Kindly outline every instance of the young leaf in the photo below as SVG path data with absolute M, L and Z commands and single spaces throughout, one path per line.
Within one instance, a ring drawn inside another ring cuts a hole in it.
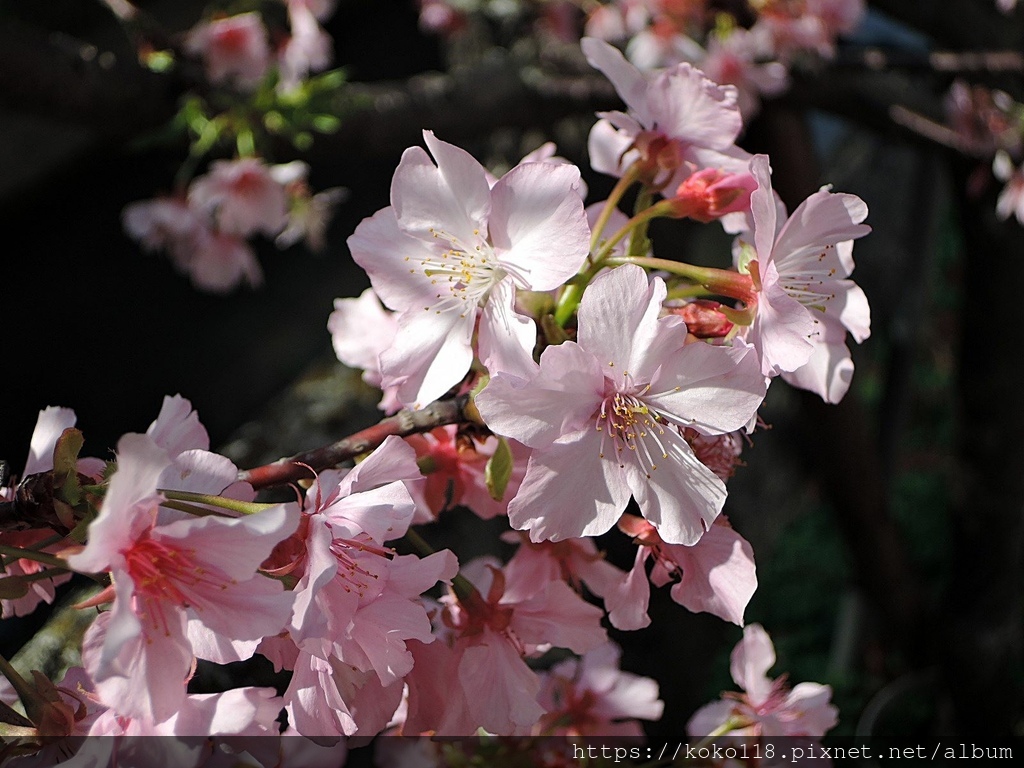
M 499 443 L 494 453 L 488 461 L 485 467 L 485 481 L 489 493 L 495 501 L 502 501 L 513 469 L 513 458 L 508 442 L 504 438 L 498 437 Z

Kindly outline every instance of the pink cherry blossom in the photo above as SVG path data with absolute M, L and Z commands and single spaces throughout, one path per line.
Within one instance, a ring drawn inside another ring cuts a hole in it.
M 263 281 L 263 273 L 253 249 L 242 237 L 210 232 L 210 236 L 201 239 L 187 262 L 179 264 L 180 270 L 189 276 L 194 287 L 213 293 L 225 293 L 232 290 L 242 283 L 253 288 L 260 286 Z
M 620 649 L 610 642 L 592 649 L 581 658 L 560 662 L 543 675 L 539 700 L 546 712 L 535 728 L 535 735 L 612 736 L 643 737 L 643 731 L 638 719 L 655 721 L 661 718 L 664 704 L 658 697 L 658 683 L 654 680 L 619 670 Z
M 153 199 L 134 202 L 126 206 L 122 214 L 122 223 L 127 233 L 149 251 L 166 250 L 177 260 L 187 260 L 189 252 L 194 248 L 198 238 L 203 237 L 204 219 L 183 197 L 158 197 Z
M 639 613 L 629 601 L 620 599 L 621 586 L 627 578 L 626 572 L 607 561 L 591 538 L 568 539 L 563 541 L 531 542 L 527 534 L 510 532 L 501 537 L 506 541 L 518 543 L 518 548 L 504 570 L 511 584 L 535 583 L 539 581 L 563 581 L 580 593 L 584 587 L 595 596 L 604 598 L 609 621 L 616 629 L 627 630 L 639 629 L 651 623 L 646 614 L 646 605 Z
M 348 242 L 354 260 L 367 271 L 378 297 L 398 314 L 399 328 L 392 347 L 380 355 L 384 387 L 397 386 L 400 401 L 416 408 L 437 399 L 466 375 L 474 357 L 472 338 L 478 329 L 481 358 L 491 371 L 504 370 L 524 375 L 531 369 L 536 333 L 534 321 L 514 311 L 515 289 L 544 291 L 556 288 L 580 269 L 589 249 L 589 231 L 578 188 L 579 170 L 566 164 L 530 163 L 518 165 L 491 187 L 485 169 L 467 153 L 424 132 L 425 140 L 437 164 L 419 146 L 406 150 L 392 182 L 391 205 L 361 223 Z
M 583 601 L 564 582 L 548 580 L 521 572 L 514 583 L 490 559 L 480 559 L 467 564 L 462 573 L 477 589 L 471 596 L 458 599 L 453 595 L 444 598 L 446 605 L 442 618 L 448 631 L 443 639 L 427 647 L 412 646 L 418 662 L 407 681 L 410 687 L 408 714 L 405 731 L 408 735 L 432 730 L 440 735 L 470 735 L 479 727 L 497 735 L 526 735 L 545 711 L 537 701 L 541 681 L 522 658 L 542 653 L 555 645 L 583 654 L 608 640 L 599 623 L 603 611 Z
M 644 73 L 625 60 L 619 51 L 600 40 L 585 37 L 581 45 L 589 62 L 609 78 L 628 108 L 628 113 L 616 112 L 602 113 L 590 134 L 589 147 L 592 165 L 595 170 L 619 177 L 633 162 L 644 162 L 648 182 L 674 188 L 694 170 L 712 167 L 740 173 L 745 172 L 748 154 L 733 145 L 742 127 L 735 86 L 719 86 L 686 62 L 655 74 Z
M 36 424 L 30 439 L 30 447 L 22 475 L 22 479 L 34 474 L 49 472 L 54 468 L 54 448 L 65 430 L 76 426 L 76 415 L 72 409 L 52 406 L 39 412 Z M 49 604 L 54 600 L 56 587 L 72 578 L 70 574 L 56 572 L 53 578 L 39 579 L 28 582 L 26 594 L 20 597 L 0 600 L 2 611 L 0 618 L 29 615 L 42 602 Z M 13 547 L 28 548 L 54 535 L 50 528 L 40 528 L 18 531 L 5 531 L 0 534 L 0 542 Z M 47 569 L 39 561 L 24 559 L 7 559 L 4 576 L 11 577 L 37 574 Z M 83 458 L 77 461 L 77 472 L 98 479 L 104 463 L 99 459 Z M 15 487 L 0 486 L 0 501 L 11 501 L 15 495 Z M 58 550 L 60 544 L 44 548 L 44 552 L 52 554 Z
M 368 288 L 356 299 L 334 299 L 334 310 L 329 317 L 327 326 L 332 338 L 333 348 L 339 360 L 347 366 L 363 371 L 363 380 L 371 387 L 382 389 L 382 376 L 380 368 L 380 354 L 391 346 L 398 330 L 398 323 L 395 314 L 383 308 L 373 289 Z M 383 390 L 383 397 L 378 407 L 387 413 L 392 413 L 402 408 L 395 387 Z
M 289 201 L 287 226 L 275 237 L 275 245 L 280 249 L 288 248 L 303 239 L 311 252 L 320 253 L 325 249 L 327 227 L 337 205 L 347 199 L 350 190 L 340 187 L 333 187 L 312 195 L 308 182 L 309 166 L 300 160 L 288 163 L 270 166 L 271 177 L 285 188 Z
M 776 96 L 789 88 L 788 70 L 782 62 L 768 60 L 771 44 L 767 35 L 758 33 L 764 28 L 756 26 L 750 30 L 735 28 L 725 36 L 712 36 L 708 43 L 707 54 L 701 61 L 700 65 L 706 76 L 717 83 L 735 85 L 738 93 L 737 103 L 746 124 L 760 111 L 760 96 Z
M 492 436 L 478 441 L 467 435 L 459 435 L 455 425 L 436 429 L 428 433 L 411 436 L 405 439 L 415 450 L 422 469 L 427 464 L 421 495 L 417 494 L 419 508 L 433 521 L 443 510 L 457 506 L 465 506 L 483 519 L 489 519 L 506 514 L 508 503 L 518 489 L 526 470 L 529 450 L 514 441 L 509 442 L 513 463 L 512 472 L 501 500 L 494 499 L 487 488 L 485 474 L 487 464 L 497 449 L 499 440 Z
M 188 197 L 190 205 L 213 216 L 220 233 L 245 237 L 258 232 L 273 236 L 280 232 L 287 223 L 287 197 L 283 185 L 274 178 L 270 168 L 260 158 L 244 157 L 229 161 L 219 160 L 211 164 L 209 173 L 194 180 L 190 186 Z
M 285 698 L 290 724 L 302 735 L 321 739 L 344 736 L 374 736 L 385 728 L 401 702 L 403 685 L 400 680 L 385 686 L 372 671 L 362 671 L 333 657 L 326 659 L 300 651 Z
M 697 460 L 683 434 L 684 427 L 711 434 L 737 430 L 751 419 L 764 396 L 765 384 L 752 350 L 745 347 L 717 347 L 702 343 L 687 344 L 686 328 L 678 316 L 659 317 L 667 288 L 659 277 L 649 281 L 641 268 L 627 264 L 595 279 L 585 293 L 579 309 L 578 341 L 546 348 L 537 374 L 527 382 L 498 374 L 476 399 L 482 416 L 495 432 L 516 439 L 534 449 L 521 488 L 509 505 L 510 523 L 519 530 L 529 529 L 532 540 L 557 540 L 603 533 L 615 524 L 632 495 L 666 542 L 693 545 L 723 508 L 725 484 Z
M 665 543 L 650 523 L 631 515 L 624 515 L 619 523 L 619 528 L 632 537 L 639 547 L 633 570 L 620 585 L 616 595 L 606 598 L 606 603 L 626 603 L 645 615 L 649 599 L 649 588 L 645 567 L 650 558 L 654 563 L 649 580 L 659 587 L 674 582 L 670 594 L 675 602 L 694 612 L 708 612 L 741 626 L 745 609 L 757 586 L 752 547 L 728 523 L 724 516 L 719 516 L 711 527 L 694 546 L 686 546 Z
M 291 638 L 302 652 L 311 653 L 325 662 L 344 663 L 348 668 L 375 673 L 383 686 L 390 686 L 409 672 L 413 662 L 405 642 L 414 639 L 424 643 L 432 641 L 430 620 L 417 597 L 440 581 L 449 581 L 459 568 L 452 552 L 445 550 L 423 558 L 397 554 L 383 543 L 405 534 L 416 508 L 404 482 L 411 480 L 421 481 L 413 450 L 400 439 L 392 436 L 345 477 L 332 470 L 321 473 L 306 495 L 311 503 L 295 536 L 277 550 L 268 565 L 277 573 L 297 576 L 294 612 L 288 629 Z
M 815 683 L 800 683 L 791 689 L 784 676 L 773 681 L 767 677 L 767 672 L 775 663 L 774 648 L 768 635 L 758 623 L 745 627 L 743 638 L 731 654 L 731 676 L 745 694 L 723 694 L 723 699 L 705 706 L 696 713 L 687 724 L 687 732 L 694 737 L 705 737 L 731 720 L 735 726 L 727 734 L 738 736 L 789 737 L 820 737 L 837 723 L 837 709 L 830 704 L 831 687 Z
M 207 76 L 213 84 L 229 82 L 246 89 L 254 88 L 266 73 L 270 62 L 270 48 L 265 27 L 259 14 L 251 12 L 200 23 L 189 32 L 185 40 L 185 51 L 203 58 Z
M 1000 151 L 995 154 L 993 162 L 993 174 L 999 180 L 1006 183 L 999 195 L 996 206 L 997 217 L 1001 220 L 1006 220 L 1013 214 L 1020 224 L 1024 225 L 1024 169 L 1015 167 L 1009 156 L 1006 152 Z
M 158 480 L 172 463 L 166 452 L 145 435 L 126 435 L 118 445 L 118 469 L 111 481 L 98 517 L 89 527 L 89 540 L 82 552 L 67 558 L 72 569 L 88 573 L 111 572 L 115 600 L 112 610 L 101 615 L 87 633 L 82 656 L 104 702 L 116 702 L 120 713 L 156 722 L 168 719 L 181 704 L 193 659 L 193 649 L 186 632 L 190 619 L 228 640 L 252 640 L 281 631 L 291 609 L 292 595 L 282 591 L 281 584 L 258 574 L 256 570 L 277 542 L 294 530 L 298 517 L 281 505 L 244 518 L 192 517 L 168 510 L 159 516 Z
M 762 370 L 768 377 L 780 373 L 793 385 L 816 392 L 827 402 L 838 402 L 848 389 L 854 367 L 845 340 L 847 330 L 859 344 L 870 334 L 870 311 L 864 292 L 847 278 L 853 270 L 852 241 L 870 232 L 870 227 L 861 223 L 867 217 L 867 206 L 855 195 L 831 193 L 826 186 L 806 200 L 783 223 L 772 190 L 767 156 L 759 155 L 752 160 L 749 166 L 759 185 L 751 197 L 753 224 L 753 252 L 746 246 L 740 250 L 756 260 L 756 273 L 752 264 L 747 267 L 755 274 L 757 309 L 748 337 L 762 358 Z
M 319 24 L 318 17 L 311 3 L 304 0 L 298 2 L 287 2 L 291 35 L 279 53 L 280 87 L 285 90 L 293 88 L 312 72 L 317 72 L 325 69 L 330 65 L 333 58 L 333 42 L 331 38 Z M 320 18 L 326 17 L 331 9 L 321 7 L 323 14 Z

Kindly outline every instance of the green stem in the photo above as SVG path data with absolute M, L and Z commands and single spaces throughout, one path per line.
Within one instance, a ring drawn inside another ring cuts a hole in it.
M 16 578 L 20 581 L 25 582 L 30 582 L 43 580 L 55 577 L 67 572 L 62 569 L 45 569 L 33 573 L 17 575 L 11 578 Z
M 232 517 L 226 513 L 191 504 L 172 500 L 165 500 L 161 506 L 183 512 L 197 517 L 214 516 L 221 516 Z
M 214 495 L 164 489 L 158 489 L 158 493 L 162 494 L 167 499 L 217 507 L 244 514 L 254 514 L 263 510 L 280 505 L 271 503 L 264 503 L 246 502 Z
M 715 295 L 701 285 L 687 284 L 689 285 L 678 285 L 668 290 L 665 300 L 696 298 L 700 298 Z
M 605 261 L 606 265 L 636 264 L 645 268 L 664 271 L 684 278 L 693 282 L 716 295 L 722 295 L 748 302 L 755 291 L 750 277 L 731 270 L 695 266 L 688 263 L 650 257 L 627 256 L 623 257 L 610 256 Z
M 71 570 L 67 562 L 61 558 L 48 554 L 6 545 L 0 544 L 0 555 L 9 556 L 18 559 L 25 559 L 34 561 L 62 569 L 66 571 Z
M 586 272 L 576 276 L 572 282 L 565 286 L 555 308 L 554 318 L 559 327 L 564 327 L 572 316 L 579 304 L 587 286 L 602 269 L 615 263 L 627 263 L 636 257 L 616 257 L 627 261 L 618 261 L 610 255 L 616 245 L 632 232 L 654 218 L 665 214 L 665 209 L 658 204 L 645 209 L 630 219 L 608 239 L 604 241 L 592 260 L 592 265 Z
M 592 230 L 592 236 L 590 244 L 590 251 L 594 252 L 600 242 L 602 234 L 611 216 L 625 192 L 638 178 L 637 166 L 635 163 L 629 167 L 621 178 L 616 183 L 605 202 L 604 207 L 596 220 Z
M 435 550 L 416 532 L 411 528 L 405 533 L 405 539 L 424 557 L 434 554 Z
M 39 697 L 35 690 L 10 663 L 6 658 L 0 655 L 0 673 L 8 680 L 27 710 L 33 709 L 33 705 Z M 31 719 L 31 712 L 29 716 Z
M 61 541 L 66 537 L 61 534 L 55 534 L 45 538 L 31 545 L 29 549 L 40 551 Z

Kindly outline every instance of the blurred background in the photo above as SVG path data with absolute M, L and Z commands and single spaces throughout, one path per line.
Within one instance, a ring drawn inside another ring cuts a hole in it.
M 776 188 L 791 209 L 823 183 L 866 200 L 873 233 L 855 245 L 856 279 L 872 302 L 872 337 L 853 352 L 857 368 L 851 392 L 838 407 L 774 382 L 762 415 L 769 428 L 755 432 L 731 485 L 726 513 L 755 549 L 760 586 L 745 616 L 771 633 L 779 658 L 773 674 L 831 684 L 841 723 L 826 741 L 841 743 L 874 737 L 999 739 L 1023 735 L 1022 596 L 1024 561 L 1024 374 L 1016 293 L 1024 286 L 1024 229 L 995 215 L 1002 184 L 991 175 L 992 153 L 973 146 L 951 124 L 944 103 L 955 78 L 1024 99 L 1024 11 L 997 8 L 994 0 L 877 1 L 827 62 L 794 70 L 790 91 L 764 103 L 740 145 L 771 156 Z M 334 298 L 357 296 L 369 283 L 347 254 L 345 240 L 360 220 L 388 204 L 389 181 L 401 154 L 428 127 L 499 172 L 548 139 L 584 171 L 592 201 L 603 199 L 612 184 L 588 170 L 585 141 L 595 110 L 620 107 L 613 89 L 585 64 L 574 42 L 534 24 L 538 4 L 508 2 L 507 14 L 474 16 L 456 31 L 423 30 L 414 0 L 342 0 L 324 25 L 334 42 L 334 63 L 347 73 L 341 125 L 301 152 L 285 141 L 274 147 L 274 162 L 307 159 L 313 189 L 343 186 L 351 192 L 332 217 L 323 254 L 256 242 L 266 283 L 223 296 L 198 293 L 164 256 L 144 252 L 122 230 L 121 211 L 131 202 L 167 192 L 189 148 L 183 140 L 156 141 L 190 84 L 186 72 L 160 73 L 139 65 L 136 34 L 104 2 L 4 0 L 0 3 L 0 221 L 5 239 L 0 309 L 5 353 L 0 379 L 0 455 L 19 473 L 38 410 L 50 404 L 75 408 L 89 455 L 108 456 L 121 433 L 145 430 L 167 393 L 191 398 L 216 445 L 246 467 L 328 442 L 375 421 L 374 396 L 334 360 L 325 324 Z M 647 730 L 654 741 L 677 741 L 691 712 L 729 688 L 728 655 L 742 631 L 713 617 L 689 614 L 659 590 L 652 595 L 652 627 L 615 638 L 625 649 L 623 668 L 659 680 L 666 716 Z M 729 263 L 729 239 L 716 228 L 674 224 L 655 232 L 660 255 L 719 265 Z M 190 0 L 150 0 L 136 5 L 172 36 L 196 24 L 206 3 Z M 46 616 L 3 624 L 2 653 L 9 657 Z M 618 537 L 606 541 L 610 559 L 626 566 L 632 547 Z M 487 544 L 454 541 L 459 554 Z M 439 537 L 467 535 L 453 523 Z

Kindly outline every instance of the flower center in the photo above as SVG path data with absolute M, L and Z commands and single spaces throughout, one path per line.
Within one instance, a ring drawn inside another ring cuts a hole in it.
M 221 590 L 236 582 L 217 570 L 211 571 L 197 560 L 195 550 L 166 544 L 151 538 L 143 538 L 135 543 L 129 550 L 123 552 L 127 571 L 135 587 L 136 598 L 139 603 L 138 616 L 143 623 L 170 635 L 167 607 L 202 609 L 202 593 L 208 590 Z
M 458 237 L 443 230 L 430 228 L 431 236 L 447 246 L 437 255 L 427 256 L 419 260 L 422 272 L 436 288 L 436 300 L 433 305 L 424 307 L 425 312 L 433 310 L 436 314 L 457 310 L 462 318 L 484 303 L 491 288 L 505 276 L 505 271 L 501 268 L 490 244 L 477 228 L 473 233 L 475 242 L 467 244 Z M 411 267 L 410 272 L 415 273 L 417 269 Z
M 338 563 L 337 578 L 346 592 L 353 593 L 361 600 L 368 595 L 372 597 L 378 593 L 381 587 L 380 576 L 384 569 L 386 560 L 390 560 L 394 553 L 390 550 L 376 544 L 367 537 L 361 536 L 357 538 L 336 537 L 331 541 L 330 549 Z

